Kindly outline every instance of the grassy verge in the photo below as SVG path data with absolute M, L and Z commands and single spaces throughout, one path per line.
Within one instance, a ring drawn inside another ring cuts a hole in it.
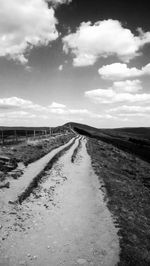
M 150 191 L 145 180 L 150 180 L 150 165 L 133 155 L 125 152 L 111 145 L 98 140 L 89 138 L 87 144 L 87 149 L 92 161 L 92 165 L 100 180 L 104 182 L 108 199 L 107 204 L 109 209 L 117 219 L 117 223 L 119 227 L 120 245 L 121 249 L 119 266 L 146 266 L 150 265 Z

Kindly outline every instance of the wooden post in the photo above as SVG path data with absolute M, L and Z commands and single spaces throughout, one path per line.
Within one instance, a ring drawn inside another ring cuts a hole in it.
M 16 143 L 18 139 L 17 138 L 17 131 L 15 129 L 14 133 L 15 137 L 15 138 Z
M 43 139 L 44 131 L 44 130 L 42 130 L 42 137 Z
M 2 141 L 2 145 L 4 145 L 4 134 L 3 130 L 1 130 L 2 134 L 1 133 Z
M 28 138 L 28 134 L 26 129 L 25 134 L 26 132 L 26 141 Z
M 34 130 L 34 139 L 36 136 L 36 130 Z

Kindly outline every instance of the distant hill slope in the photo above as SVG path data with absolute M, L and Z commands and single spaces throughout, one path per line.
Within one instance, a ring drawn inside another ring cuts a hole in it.
M 140 137 L 141 135 L 141 137 L 150 139 L 150 127 L 139 127 L 135 128 L 131 127 L 132 128 L 121 128 L 113 129 L 116 131 L 122 133 L 120 132 L 125 133 L 132 134 L 136 135 Z
M 70 127 L 79 134 L 84 135 L 88 137 L 96 138 L 97 139 L 113 145 L 114 146 L 129 153 L 131 153 L 150 163 L 150 128 L 145 128 L 141 127 L 137 128 L 127 128 L 107 129 L 100 129 L 92 127 L 87 125 L 76 123 L 71 122 L 66 124 L 62 127 Z
M 65 126 L 69 127 L 70 126 L 75 129 L 80 130 L 84 130 L 91 134 L 103 134 L 111 136 L 113 135 L 117 137 L 125 137 L 123 138 L 133 137 L 133 135 L 138 138 L 141 137 L 145 139 L 149 139 L 150 141 L 150 127 L 138 127 L 120 128 L 108 129 L 102 128 L 104 129 L 97 128 L 82 124 L 78 123 L 71 122 L 64 125 Z

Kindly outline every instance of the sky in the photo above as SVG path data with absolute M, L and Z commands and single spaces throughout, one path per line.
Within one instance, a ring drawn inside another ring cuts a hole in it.
M 101 128 L 129 127 L 150 126 L 150 91 L 149 87 L 150 81 L 150 29 L 148 1 L 98 0 L 90 1 L 84 0 L 0 0 L 0 126 L 57 126 L 69 122 L 77 122 Z

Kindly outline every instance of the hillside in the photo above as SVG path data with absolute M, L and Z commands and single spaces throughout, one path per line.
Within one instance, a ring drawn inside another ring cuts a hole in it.
M 62 128 L 69 127 L 70 127 L 75 131 L 80 134 L 83 135 L 103 141 L 116 147 L 131 154 L 133 154 L 144 160 L 148 162 L 150 162 L 150 129 L 149 127 L 141 128 L 142 127 L 136 128 L 127 128 L 107 129 L 101 129 L 95 128 L 87 125 L 76 123 L 72 123 L 73 122 L 65 124 Z

